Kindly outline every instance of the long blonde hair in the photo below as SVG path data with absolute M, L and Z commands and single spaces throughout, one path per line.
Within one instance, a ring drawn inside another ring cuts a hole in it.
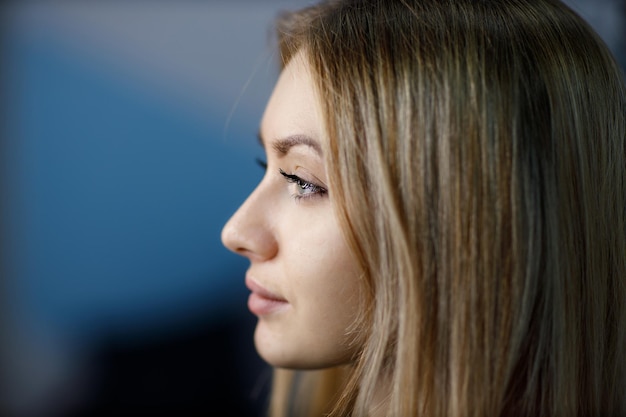
M 332 198 L 348 241 L 365 276 L 367 298 L 358 319 L 364 347 L 348 366 L 312 372 L 276 370 L 271 409 L 272 416 L 296 415 L 366 416 L 372 406 L 372 396 L 385 378 L 389 395 L 387 416 L 593 416 L 626 415 L 626 153 L 626 92 L 621 73 L 604 44 L 576 14 L 559 2 L 547 0 L 351 0 L 326 2 L 280 18 L 277 24 L 283 65 L 303 50 L 318 86 L 330 141 L 325 153 Z

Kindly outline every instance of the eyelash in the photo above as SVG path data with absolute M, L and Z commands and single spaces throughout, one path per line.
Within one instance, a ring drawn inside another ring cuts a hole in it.
M 302 195 L 297 194 L 293 195 L 294 199 L 299 200 L 306 198 L 320 197 L 327 194 L 328 190 L 323 187 L 313 183 L 305 180 L 296 175 L 288 174 L 280 168 L 279 173 L 283 176 L 288 183 L 294 184 L 302 190 L 309 190 L 310 194 Z M 256 158 L 256 162 L 265 172 L 267 169 L 267 162 L 259 158 Z
M 295 184 L 300 190 L 310 191 L 306 194 L 294 194 L 293 197 L 297 200 L 308 198 L 320 197 L 325 195 L 328 191 L 324 188 L 318 185 L 311 182 L 305 180 L 297 176 L 292 174 L 288 174 L 281 169 L 279 169 L 280 174 L 284 177 L 287 182 Z
M 256 158 L 255 161 L 265 172 L 267 169 L 267 162 L 259 158 Z

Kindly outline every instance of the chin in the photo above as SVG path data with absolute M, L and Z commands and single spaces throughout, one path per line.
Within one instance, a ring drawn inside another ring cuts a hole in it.
M 299 343 L 294 344 L 278 341 L 274 339 L 270 340 L 262 335 L 257 328 L 255 335 L 255 346 L 258 353 L 264 361 L 274 367 L 278 368 L 298 370 L 318 370 L 346 364 L 352 362 L 353 354 L 345 350 L 325 352 L 323 348 L 312 346 L 308 349 L 303 349 Z

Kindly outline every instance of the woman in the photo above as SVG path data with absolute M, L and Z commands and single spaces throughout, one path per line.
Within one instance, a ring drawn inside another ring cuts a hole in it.
M 224 228 L 222 239 L 227 247 L 252 261 L 245 282 L 252 292 L 248 306 L 259 318 L 254 340 L 261 357 L 276 367 L 270 413 L 274 416 L 566 416 L 626 415 L 626 288 L 626 184 L 625 179 L 626 93 L 620 70 L 602 42 L 580 18 L 557 0 L 334 0 L 285 16 L 277 23 L 283 70 L 261 123 L 261 140 L 268 156 L 265 178 Z

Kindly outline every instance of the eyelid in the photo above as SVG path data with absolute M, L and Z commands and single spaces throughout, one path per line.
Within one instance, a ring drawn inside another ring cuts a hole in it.
M 297 175 L 293 174 L 289 174 L 279 168 L 279 173 L 284 177 L 287 182 L 294 184 L 302 190 L 310 190 L 310 192 L 306 194 L 294 194 L 293 197 L 297 199 L 317 197 L 321 197 L 327 194 L 328 190 L 323 186 L 311 181 L 304 179 Z
M 261 159 L 262 158 L 256 158 L 255 161 L 265 172 L 267 170 L 267 166 L 268 166 L 266 161 Z

